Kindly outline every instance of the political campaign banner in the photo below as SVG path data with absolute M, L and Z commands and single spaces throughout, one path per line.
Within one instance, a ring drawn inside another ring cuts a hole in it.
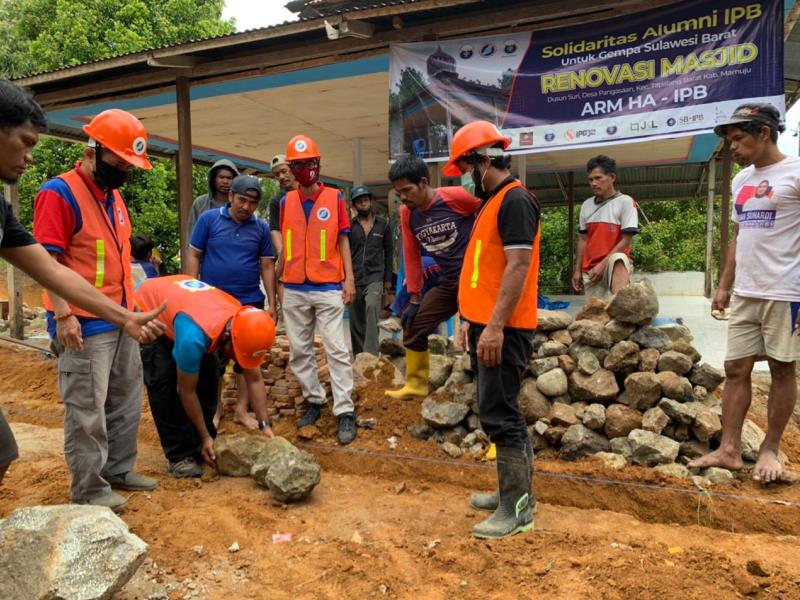
M 783 0 L 738 3 L 727 0 L 690 0 L 618 18 L 565 28 L 476 38 L 391 45 L 390 54 L 390 158 L 413 154 L 428 160 L 446 159 L 451 135 L 464 124 L 479 119 L 490 120 L 512 139 L 510 153 L 528 153 L 711 132 L 715 124 L 726 120 L 741 102 L 771 102 L 784 114 L 783 63 Z

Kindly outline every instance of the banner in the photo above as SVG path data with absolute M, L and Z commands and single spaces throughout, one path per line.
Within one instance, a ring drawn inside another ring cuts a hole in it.
M 703 133 L 729 117 L 737 106 L 745 101 L 771 102 L 784 114 L 783 65 L 783 0 L 738 3 L 727 0 L 691 0 L 621 18 L 558 29 L 478 38 L 392 45 L 390 53 L 390 159 L 413 153 L 427 160 L 446 159 L 452 134 L 464 124 L 480 118 L 493 122 L 512 138 L 511 153 L 528 153 Z

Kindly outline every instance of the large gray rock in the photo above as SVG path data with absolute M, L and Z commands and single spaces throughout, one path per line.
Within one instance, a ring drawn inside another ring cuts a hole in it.
M 433 354 L 443 355 L 447 354 L 450 349 L 450 341 L 448 338 L 438 334 L 431 334 L 428 338 L 428 348 L 430 353 Z
M 575 342 L 570 347 L 568 352 L 570 357 L 577 362 L 579 361 L 581 355 L 587 352 L 593 354 L 601 365 L 608 353 L 608 349 L 590 346 L 580 343 Z
M 610 404 L 606 411 L 604 430 L 607 438 L 611 439 L 619 437 L 626 437 L 632 430 L 642 428 L 642 414 L 637 410 L 628 407 L 622 404 Z
M 664 352 L 668 350 L 671 343 L 669 337 L 662 331 L 659 328 L 649 327 L 643 327 L 630 336 L 629 340 L 637 343 L 641 347 L 645 349 L 654 349 L 660 352 Z
M 710 449 L 708 442 L 701 442 L 697 440 L 690 440 L 681 443 L 679 453 L 680 456 L 685 456 L 687 459 L 692 460 L 703 456 L 709 453 Z
M 644 411 L 655 405 L 661 397 L 661 385 L 657 377 L 654 373 L 646 372 L 637 372 L 630 375 L 624 380 L 624 392 L 618 397 L 620 402 L 640 411 Z
M 605 408 L 602 404 L 596 403 L 587 405 L 580 417 L 584 425 L 590 429 L 595 430 L 599 430 L 603 428 L 606 419 Z
M 476 384 L 471 382 L 452 386 L 448 391 L 447 386 L 444 388 L 451 394 L 453 401 L 470 406 L 477 400 L 476 391 Z
M 684 465 L 674 463 L 664 464 L 655 466 L 653 470 L 665 475 L 681 479 L 688 479 L 691 475 L 688 469 Z
M 276 437 L 270 440 L 271 444 L 259 457 L 251 470 L 251 474 L 258 485 L 268 488 L 274 498 L 280 502 L 296 502 L 305 499 L 320 481 L 321 473 L 320 467 L 313 455 L 297 448 L 283 438 Z
M 742 447 L 742 458 L 747 461 L 753 462 L 757 461 L 759 449 L 765 438 L 765 432 L 750 419 L 745 419 L 743 425 L 741 437 Z
M 672 371 L 664 371 L 657 374 L 657 378 L 661 386 L 663 396 L 682 402 L 687 402 L 693 400 L 693 389 L 691 384 L 685 377 L 681 377 Z
M 550 332 L 549 336 L 550 340 L 558 342 L 568 347 L 572 342 L 572 338 L 567 329 L 555 330 L 557 331 Z
M 576 316 L 576 321 L 581 320 L 590 320 L 598 322 L 604 325 L 610 321 L 610 317 L 606 311 L 608 303 L 604 300 L 596 296 L 589 296 L 580 312 Z
M 702 405 L 702 408 L 698 410 L 697 414 L 691 426 L 691 431 L 698 440 L 702 442 L 707 442 L 717 437 L 722 432 L 722 425 L 719 416 L 709 408 Z
M 633 450 L 631 441 L 626 437 L 622 438 L 615 438 L 609 441 L 610 452 L 624 456 L 628 461 L 631 458 Z
M 609 443 L 606 438 L 591 430 L 581 424 L 576 424 L 569 427 L 562 436 L 560 441 L 561 445 L 560 456 L 566 460 L 573 460 L 588 455 L 609 450 Z
M 569 377 L 569 392 L 571 397 L 575 400 L 596 401 L 608 403 L 614 400 L 619 392 L 619 389 L 613 373 L 605 369 L 601 369 L 591 375 L 586 375 L 578 371 L 573 372 Z
M 607 308 L 607 312 L 612 318 L 622 322 L 643 325 L 648 323 L 658 314 L 659 306 L 656 293 L 649 280 L 645 279 L 638 283 L 631 283 L 614 295 Z
M 547 372 L 554 369 L 559 368 L 559 359 L 556 357 L 549 357 L 545 358 L 542 358 L 531 360 L 528 365 L 528 369 L 536 378 Z
M 612 320 L 605 324 L 605 328 L 609 333 L 614 343 L 627 339 L 631 335 L 636 331 L 637 327 L 636 325 L 628 323 L 624 323 L 616 320 Z
M 471 359 L 469 354 L 465 352 L 456 356 L 454 359 L 452 370 L 454 372 L 463 372 L 472 373 Z
M 466 416 L 470 409 L 467 405 L 455 402 L 438 402 L 430 398 L 426 398 L 422 404 L 421 415 L 425 422 L 435 429 L 442 429 L 451 428 L 459 424 Z
M 104 600 L 110 599 L 129 581 L 146 557 L 148 546 L 140 538 L 129 532 L 128 526 L 108 508 L 84 505 L 59 505 L 17 509 L 0 522 L 0 598 L 7 600 L 57 600 L 61 599 Z
M 662 330 L 670 339 L 673 343 L 680 340 L 681 341 L 688 342 L 693 339 L 689 328 L 676 322 L 666 323 L 667 324 L 658 325 L 658 328 Z
M 352 365 L 354 390 L 361 390 L 375 384 L 381 378 L 385 381 L 390 380 L 389 386 L 394 387 L 402 386 L 405 382 L 403 376 L 394 364 L 385 357 L 381 356 L 375 356 L 369 353 L 364 352 L 356 355 Z
M 583 344 L 594 347 L 605 348 L 610 348 L 613 343 L 611 335 L 600 322 L 586 319 L 574 321 L 569 327 L 568 330 L 573 339 L 573 343 Z
M 655 433 L 660 434 L 670 422 L 669 416 L 659 407 L 654 407 L 647 410 L 642 416 L 642 424 L 641 428 Z
M 472 382 L 473 378 L 471 374 L 464 371 L 457 371 L 453 370 L 444 385 L 444 389 L 450 394 L 454 394 L 457 389 L 464 385 Z
M 676 423 L 690 425 L 697 415 L 697 409 L 691 406 L 692 403 L 681 403 L 669 398 L 664 398 L 659 402 L 658 407 Z
M 668 350 L 660 355 L 657 367 L 659 371 L 671 371 L 679 375 L 684 375 L 692 369 L 692 363 L 690 358 L 685 354 L 672 350 Z
M 692 364 L 699 362 L 701 358 L 700 353 L 685 339 L 680 339 L 676 340 L 673 340 L 671 349 L 686 355 L 691 360 Z
M 703 363 L 695 366 L 688 375 L 689 381 L 695 385 L 700 385 L 706 388 L 708 392 L 712 392 L 724 381 L 725 376 L 723 371 L 714 367 L 707 363 Z
M 217 467 L 220 474 L 228 476 L 245 477 L 250 475 L 251 469 L 257 458 L 267 447 L 268 439 L 261 435 L 253 435 L 243 432 L 233 434 L 217 436 L 214 443 L 214 449 L 217 460 Z
M 379 352 L 388 356 L 403 356 L 405 353 L 405 349 L 400 338 L 385 338 L 380 341 L 379 348 Z
M 540 376 L 536 381 L 537 388 L 544 394 L 549 397 L 559 396 L 567 393 L 568 389 L 568 384 L 567 375 L 559 368 L 547 372 Z
M 598 459 L 607 467 L 613 470 L 620 470 L 627 466 L 627 459 L 621 455 L 610 452 L 599 452 L 594 454 L 594 457 Z
M 573 317 L 564 311 L 538 310 L 537 317 L 537 331 L 548 332 L 567 328 L 573 321 Z
M 523 380 L 518 397 L 518 403 L 522 414 L 527 424 L 531 425 L 535 423 L 539 420 L 548 416 L 551 408 L 551 402 L 539 391 L 535 380 L 531 378 L 527 378 Z
M 551 408 L 550 414 L 548 415 L 550 423 L 554 426 L 561 426 L 568 427 L 578 423 L 578 420 L 574 407 L 568 404 L 558 403 L 554 403 Z
M 452 370 L 454 359 L 451 357 L 440 355 L 431 354 L 430 357 L 429 383 L 430 389 L 435 390 L 444 385 L 448 378 Z
M 596 356 L 589 352 L 583 352 L 578 358 L 577 363 L 577 367 L 580 372 L 586 375 L 592 375 L 599 370 L 602 366 Z
M 680 444 L 673 440 L 653 432 L 640 429 L 635 429 L 629 433 L 628 439 L 631 445 L 631 460 L 639 465 L 652 466 L 674 462 L 678 455 Z
M 538 354 L 540 357 L 544 357 L 565 355 L 568 351 L 567 345 L 553 340 L 548 340 L 539 347 Z
M 604 367 L 609 370 L 614 371 L 632 370 L 638 366 L 639 360 L 639 346 L 635 342 L 627 341 L 620 341 L 613 346 L 606 357 L 604 363 Z

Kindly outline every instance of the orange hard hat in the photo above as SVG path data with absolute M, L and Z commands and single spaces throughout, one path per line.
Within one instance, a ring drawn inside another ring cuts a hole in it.
M 275 324 L 269 314 L 263 310 L 249 306 L 242 306 L 234 316 L 231 325 L 231 340 L 236 361 L 243 369 L 251 369 L 259 367 L 265 359 L 267 354 L 275 339 Z
M 461 173 L 456 164 L 458 160 L 474 151 L 487 148 L 502 142 L 504 151 L 510 145 L 511 139 L 503 135 L 495 125 L 489 121 L 477 120 L 465 125 L 456 132 L 452 140 L 450 158 L 443 168 L 442 173 L 447 176 L 459 176 Z
M 122 159 L 135 167 L 150 170 L 152 166 L 147 157 L 147 148 L 148 134 L 141 121 L 129 112 L 119 109 L 108 109 L 95 116 L 88 125 L 83 125 L 83 131 L 92 139 Z
M 314 140 L 307 136 L 300 134 L 291 138 L 287 146 L 286 157 L 286 162 L 316 158 L 320 158 L 320 153 Z

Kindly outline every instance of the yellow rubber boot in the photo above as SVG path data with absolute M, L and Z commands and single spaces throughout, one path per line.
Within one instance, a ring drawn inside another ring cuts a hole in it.
M 485 459 L 489 461 L 492 461 L 496 459 L 496 445 L 493 443 L 491 443 L 485 454 Z
M 385 396 L 395 399 L 409 399 L 419 397 L 426 397 L 429 392 L 428 382 L 429 378 L 429 351 L 420 352 L 406 349 L 406 384 L 401 388 L 397 390 L 386 390 Z

